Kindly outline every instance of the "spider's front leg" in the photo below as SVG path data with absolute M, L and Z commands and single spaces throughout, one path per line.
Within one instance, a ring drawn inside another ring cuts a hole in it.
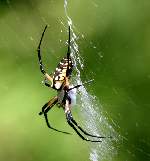
M 99 138 L 97 139 L 102 138 L 106 138 L 104 137 L 98 136 L 90 134 L 84 130 L 84 129 L 80 127 L 76 121 L 74 120 L 70 110 L 70 107 L 69 100 L 66 100 L 65 110 L 66 116 L 67 121 L 68 123 L 75 131 L 83 140 L 93 142 L 101 142 L 101 140 L 91 140 L 87 138 L 84 137 L 78 130 L 79 130 L 85 134 L 86 135 L 92 137 Z
M 48 112 L 58 101 L 58 97 L 56 96 L 54 97 L 51 99 L 49 99 L 51 100 L 47 102 L 42 108 L 42 111 L 38 114 L 41 115 L 45 113 L 49 113 Z
M 39 62 L 40 68 L 41 73 L 42 71 L 42 75 L 43 73 L 45 77 L 52 83 L 53 83 L 53 80 L 51 76 L 47 73 L 46 72 L 43 67 L 43 65 L 41 55 L 41 45 L 44 35 L 45 32 L 47 28 L 47 25 L 46 25 L 42 34 L 39 44 L 37 49 Z M 51 86 L 49 85 L 48 84 L 48 83 L 45 84 L 46 86 Z M 47 85 L 46 85 L 46 84 L 47 84 Z
M 42 107 L 42 111 L 38 114 L 40 115 L 44 114 L 45 119 L 46 123 L 49 128 L 58 132 L 65 133 L 66 134 L 70 134 L 70 133 L 62 131 L 52 127 L 49 122 L 48 119 L 48 118 L 47 114 L 50 109 L 58 102 L 58 97 L 57 96 L 53 98 Z

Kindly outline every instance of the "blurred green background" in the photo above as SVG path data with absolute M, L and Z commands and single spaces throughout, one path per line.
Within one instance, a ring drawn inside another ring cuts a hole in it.
M 83 141 L 75 134 L 71 136 L 67 136 L 50 130 L 46 127 L 44 120 L 37 115 L 43 104 L 56 93 L 41 85 L 42 76 L 39 70 L 38 61 L 36 53 L 36 49 L 45 24 L 50 24 L 46 32 L 43 43 L 42 48 L 43 61 L 49 72 L 53 71 L 56 65 L 66 52 L 67 30 L 64 28 L 64 24 L 67 28 L 67 19 L 64 10 L 64 0 L 55 0 L 0 0 L 0 101 L 0 161 L 46 161 L 50 160 L 79 161 L 89 161 L 90 144 Z M 82 73 L 82 80 L 84 81 L 91 77 L 95 79 L 94 83 L 87 89 L 95 95 L 96 95 L 102 105 L 104 111 L 113 122 L 112 127 L 124 138 L 116 148 L 118 152 L 112 159 L 114 161 L 146 161 L 150 160 L 150 64 L 150 1 L 146 0 L 81 0 L 68 0 L 68 13 L 72 20 L 76 28 L 76 33 L 80 38 L 77 42 L 79 45 L 80 54 L 83 58 L 85 67 Z M 48 115 L 54 127 L 74 133 L 72 129 L 67 125 L 63 111 L 54 107 Z M 73 113 L 77 119 L 80 111 L 76 108 Z

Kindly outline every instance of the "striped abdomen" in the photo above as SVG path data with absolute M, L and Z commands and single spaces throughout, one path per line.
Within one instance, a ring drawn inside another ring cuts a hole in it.
M 67 75 L 70 76 L 72 71 L 73 65 L 71 59 L 69 59 L 69 67 L 68 64 L 68 60 L 65 56 L 65 58 L 63 58 L 57 66 L 53 75 L 53 88 L 58 89 L 56 90 L 60 89 L 65 80 L 65 78 Z M 68 67 L 68 72 L 67 70 Z

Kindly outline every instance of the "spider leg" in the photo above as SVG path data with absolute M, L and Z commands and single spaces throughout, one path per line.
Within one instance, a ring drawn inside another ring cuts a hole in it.
M 75 86 L 68 89 L 68 91 L 69 91 L 73 89 L 78 88 L 84 85 L 85 84 L 92 82 L 94 80 L 90 80 L 88 81 L 78 85 L 75 85 Z
M 45 86 L 50 87 L 52 86 L 48 83 L 47 84 L 46 77 L 42 82 Z
M 77 123 L 73 118 L 71 114 L 70 113 L 71 117 L 70 115 L 71 119 L 71 121 L 82 131 L 85 135 L 98 138 L 106 138 L 106 137 L 94 135 L 90 134 L 87 132 L 77 124 Z
M 45 82 L 44 84 L 46 85 L 44 86 L 51 87 L 51 85 Z
M 84 137 L 77 129 L 77 128 L 82 131 L 85 135 L 86 134 L 87 134 L 83 129 L 81 130 L 81 128 L 79 128 L 76 124 L 76 123 L 73 118 L 70 110 L 71 107 L 68 99 L 67 98 L 65 106 L 65 110 L 66 118 L 68 123 L 75 131 L 83 140 L 91 142 L 103 142 L 100 140 L 91 140 L 87 138 Z M 91 136 L 90 133 L 89 136 Z
M 52 80 L 51 76 L 48 75 L 44 69 L 43 66 L 41 55 L 41 45 L 44 35 L 45 32 L 47 28 L 47 25 L 46 25 L 42 34 L 39 44 L 37 49 L 39 62 L 40 68 L 40 72 L 41 70 L 42 74 L 44 74 L 47 79 L 52 82 L 53 82 L 53 78 Z
M 55 131 L 67 134 L 71 134 L 70 133 L 63 131 L 57 129 L 52 127 L 49 122 L 48 119 L 48 118 L 47 114 L 50 109 L 57 103 L 58 99 L 59 98 L 55 97 L 53 98 L 42 107 L 42 111 L 38 114 L 40 115 L 44 114 L 45 120 L 48 127 L 49 128 Z
M 38 114 L 41 115 L 48 112 L 53 106 L 57 103 L 58 99 L 59 98 L 55 97 L 53 98 L 42 107 L 42 111 Z
M 69 25 L 68 32 L 69 32 L 68 45 L 67 57 L 69 60 L 70 54 L 70 27 Z
M 73 90 L 73 89 L 81 87 L 83 85 L 78 85 L 74 86 L 68 89 L 68 91 Z
M 41 56 L 41 52 L 40 54 L 41 49 L 41 45 L 44 35 L 45 32 L 47 28 L 47 25 L 46 25 L 42 34 L 38 47 L 37 52 L 38 52 L 38 56 L 40 67 L 41 72 L 45 75 L 46 73 L 44 69 L 43 70 L 43 66 Z
M 49 123 L 47 115 L 47 113 L 44 113 L 45 120 L 48 127 L 53 130 L 59 132 L 66 134 L 72 134 L 64 131 L 62 131 L 52 127 Z
M 86 138 L 81 134 L 80 133 L 74 125 L 72 121 L 72 117 L 71 119 L 72 116 L 70 111 L 66 113 L 66 118 L 69 125 L 73 128 L 80 138 L 81 138 L 86 141 L 93 142 L 103 142 L 100 140 L 91 140 L 87 138 Z

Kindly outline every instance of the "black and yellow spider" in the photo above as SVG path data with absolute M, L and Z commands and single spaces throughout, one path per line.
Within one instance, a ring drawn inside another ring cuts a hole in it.
M 45 26 L 45 28 L 43 32 L 37 49 L 39 62 L 40 68 L 40 70 L 46 79 L 51 82 L 51 85 L 49 84 L 45 81 L 45 85 L 56 90 L 57 92 L 57 96 L 56 96 L 51 99 L 42 107 L 42 111 L 38 114 L 40 115 L 44 115 L 46 123 L 49 128 L 54 130 L 58 132 L 61 132 L 66 134 L 70 134 L 70 133 L 62 131 L 52 127 L 49 123 L 47 114 L 50 109 L 55 105 L 58 105 L 63 108 L 65 113 L 66 117 L 68 123 L 83 140 L 93 142 L 101 142 L 101 140 L 100 139 L 96 140 L 91 140 L 87 138 L 84 137 L 80 132 L 88 136 L 98 138 L 104 138 L 106 137 L 95 136 L 97 135 L 92 135 L 87 132 L 81 128 L 73 118 L 72 114 L 71 113 L 71 109 L 73 96 L 71 95 L 71 91 L 81 86 L 82 85 L 78 85 L 74 86 L 70 85 L 70 79 L 73 68 L 73 63 L 70 56 L 70 27 L 69 25 L 69 30 L 68 49 L 67 54 L 60 62 L 57 66 L 54 73 L 53 72 L 53 76 L 50 76 L 43 68 L 43 66 L 41 56 L 41 45 L 44 34 L 47 28 L 47 26 Z

